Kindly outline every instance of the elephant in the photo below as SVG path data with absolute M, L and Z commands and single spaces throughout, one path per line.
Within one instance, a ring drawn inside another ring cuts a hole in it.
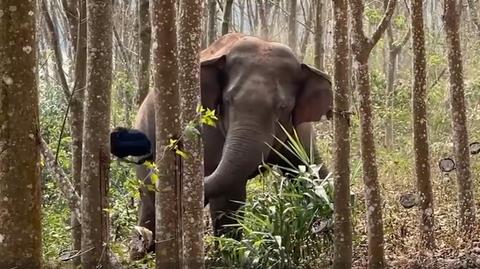
M 303 146 L 307 149 L 314 148 L 316 163 L 322 163 L 318 153 L 314 146 L 313 127 L 311 123 L 332 116 L 333 95 L 330 77 L 325 73 L 299 61 L 290 48 L 282 44 L 239 33 L 232 33 L 223 36 L 200 53 L 201 105 L 206 108 L 215 109 L 218 120 L 215 127 L 203 126 L 201 131 L 204 151 L 204 178 L 205 201 L 209 204 L 214 234 L 219 235 L 228 231 L 222 226 L 236 222 L 230 215 L 240 208 L 241 202 L 246 200 L 246 181 L 256 176 L 259 172 L 258 168 L 263 162 L 282 165 L 282 159 L 271 148 L 278 150 L 294 164 L 302 164 L 273 137 L 285 141 L 288 137 L 281 129 L 280 125 L 290 132 L 296 131 Z M 151 91 L 141 105 L 135 121 L 135 128 L 145 133 L 152 142 L 153 157 L 155 154 L 155 119 L 154 102 L 155 92 Z M 142 187 L 138 225 L 146 228 L 154 233 L 155 227 L 154 193 Z M 143 166 L 137 166 L 137 176 L 148 181 L 148 170 Z M 324 165 L 319 173 L 323 178 L 328 174 L 327 170 Z

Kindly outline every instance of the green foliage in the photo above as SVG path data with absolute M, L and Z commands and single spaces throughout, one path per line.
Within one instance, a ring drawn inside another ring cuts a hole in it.
M 243 239 L 239 241 L 224 237 L 209 237 L 209 243 L 217 245 L 217 250 L 211 258 L 213 263 L 219 263 L 221 268 L 316 268 L 327 259 L 331 242 L 331 232 L 328 227 L 333 213 L 332 194 L 332 182 L 330 178 L 324 179 L 318 178 L 319 166 L 312 163 L 311 154 L 305 151 L 295 135 L 289 137 L 286 145 L 291 152 L 302 159 L 305 164 L 298 167 L 274 167 L 267 165 L 263 165 L 264 172 L 259 176 L 259 180 L 249 184 L 249 189 L 253 188 L 258 190 L 249 191 L 255 195 L 250 195 L 246 203 L 237 216 L 238 225 L 233 225 L 243 233 Z
M 383 10 L 381 10 L 375 7 L 368 7 L 368 5 L 365 9 L 364 15 L 370 23 L 375 24 L 381 23 L 380 22 L 383 16 Z

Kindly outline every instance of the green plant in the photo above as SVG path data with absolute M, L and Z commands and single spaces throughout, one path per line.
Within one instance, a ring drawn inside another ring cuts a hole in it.
M 298 167 L 290 163 L 290 167 L 271 166 L 266 164 L 262 165 L 262 173 L 259 177 L 260 187 L 256 181 L 249 185 L 249 189 L 253 184 L 265 191 L 255 191 L 255 197 L 250 196 L 245 205 L 236 216 L 239 224 L 233 225 L 242 232 L 244 238 L 240 241 L 224 237 L 208 237 L 209 242 L 216 245 L 216 250 L 211 258 L 212 263 L 218 263 L 226 268 L 318 268 L 319 264 L 327 259 L 330 250 L 331 236 L 330 224 L 333 211 L 332 196 L 333 185 L 330 177 L 323 179 L 318 178 L 318 171 L 321 167 L 313 163 L 312 152 L 307 153 L 301 145 L 296 134 L 292 136 L 287 134 L 289 139 L 285 144 L 279 140 L 287 149 L 304 163 Z M 274 150 L 278 154 L 286 160 L 284 156 Z

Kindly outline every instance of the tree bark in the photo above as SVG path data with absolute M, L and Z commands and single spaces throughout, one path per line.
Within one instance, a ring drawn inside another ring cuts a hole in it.
M 137 106 L 140 106 L 147 95 L 149 91 L 150 81 L 150 59 L 151 37 L 151 32 L 149 6 L 149 0 L 139 0 L 139 11 L 138 15 L 139 19 L 139 37 L 140 35 L 139 44 L 139 58 L 138 89 L 136 101 Z
M 382 209 L 382 200 L 378 180 L 378 172 L 376 158 L 375 140 L 373 133 L 373 117 L 371 99 L 369 71 L 369 59 L 370 53 L 388 26 L 396 5 L 397 0 L 390 0 L 388 4 L 387 9 L 380 23 L 370 38 L 366 37 L 363 28 L 363 15 L 364 5 L 362 0 L 350 0 L 350 6 L 352 17 L 352 39 L 353 37 L 352 50 L 355 62 L 356 80 L 356 86 L 360 99 L 361 148 L 362 158 L 365 199 L 367 211 L 368 238 L 369 268 L 385 268 L 384 247 L 384 239 Z
M 216 0 L 208 0 L 208 41 L 208 45 L 212 44 L 215 41 L 216 37 L 216 19 L 217 13 Z
M 201 136 L 191 135 L 193 136 L 187 136 L 182 140 L 184 148 L 189 157 L 183 159 L 182 172 L 182 225 L 184 245 L 183 246 L 184 268 L 200 269 L 205 267 L 204 260 L 204 248 L 203 239 L 204 229 L 203 225 L 204 221 L 203 209 L 204 205 L 203 184 L 204 179 L 203 170 L 203 149 L 201 140 Z M 202 8 L 202 2 L 199 0 L 194 1 L 190 0 L 181 0 L 181 14 L 179 28 L 179 86 L 181 90 L 181 94 L 182 110 L 181 114 L 182 122 L 182 129 L 187 130 L 192 122 L 198 122 L 197 111 L 197 106 L 201 105 L 200 98 L 200 61 L 199 57 L 200 47 L 200 42 L 199 38 L 201 31 L 201 27 L 200 15 Z
M 81 186 L 82 200 L 82 250 L 89 251 L 87 255 L 83 255 L 81 259 L 83 268 L 94 268 L 98 265 L 108 269 L 108 226 L 109 221 L 107 209 L 108 205 L 107 199 L 109 180 L 109 170 L 110 154 L 109 147 L 112 74 L 112 1 L 90 0 L 87 3 L 87 83 L 87 92 L 85 100 L 85 115 L 83 139 L 84 143 L 82 157 L 82 182 Z
M 83 136 L 84 112 L 83 104 L 85 97 L 87 61 L 87 46 L 86 42 L 87 38 L 86 7 L 86 0 L 79 0 L 78 6 L 79 10 L 78 14 L 79 14 L 78 26 L 77 41 L 75 57 L 75 81 L 74 85 L 70 111 L 70 126 L 72 141 L 72 165 L 71 170 L 73 183 L 75 187 L 75 190 L 80 196 L 81 192 L 81 180 L 82 158 Z M 71 219 L 73 250 L 81 250 L 81 223 L 76 217 L 74 213 L 71 213 Z M 80 258 L 74 259 L 74 265 L 78 267 L 80 264 Z M 76 209 L 80 211 L 80 207 Z
M 419 226 L 421 247 L 432 251 L 435 245 L 434 238 L 434 217 L 433 196 L 431 179 L 428 137 L 427 112 L 426 98 L 427 100 L 426 77 L 426 66 L 425 43 L 424 29 L 423 8 L 422 0 L 413 0 L 411 3 L 411 21 L 413 33 L 412 44 L 414 57 L 413 62 L 413 66 L 414 78 L 412 92 L 413 122 L 413 133 L 418 196 L 420 205 L 420 219 Z
M 37 11 L 35 1 L 4 0 L 0 2 L 0 9 L 3 13 L 0 17 L 0 180 L 2 184 L 0 191 L 0 268 L 41 268 L 42 261 L 41 242 L 41 212 L 40 157 L 39 152 L 40 146 L 38 98 L 36 62 L 37 58 L 36 35 L 36 25 Z
M 179 158 L 167 147 L 170 139 L 178 139 L 180 135 L 180 128 L 178 120 L 180 116 L 180 101 L 178 91 L 178 80 L 176 21 L 175 0 L 154 0 L 152 4 L 152 22 L 154 38 L 153 49 L 155 97 L 156 137 L 156 162 L 159 174 L 155 199 L 156 207 L 156 241 L 155 245 L 156 253 L 156 268 L 179 268 L 180 263 L 179 254 L 180 249 L 177 243 L 179 238 L 178 207 L 178 181 L 177 170 Z
M 323 4 L 322 0 L 314 0 L 315 7 L 315 17 L 314 40 L 314 65 L 319 69 L 324 69 L 324 51 L 323 28 Z M 348 46 L 347 48 L 347 54 L 348 52 Z
M 334 236 L 334 252 L 333 269 L 349 269 L 352 265 L 352 230 L 350 200 L 350 122 L 349 117 L 350 101 L 350 94 L 351 94 L 347 69 L 348 67 L 348 21 L 347 0 L 333 0 L 334 20 L 334 92 L 334 109 L 335 113 L 333 114 L 335 139 L 334 144 Z
M 454 0 L 444 0 L 444 14 L 446 39 L 448 54 L 448 58 L 450 89 L 451 115 L 453 134 L 453 138 L 456 166 L 457 181 L 459 194 L 458 195 L 459 208 L 460 228 L 461 232 L 468 236 L 472 236 L 472 232 L 476 222 L 475 211 L 474 188 L 470 168 L 470 163 L 468 133 L 466 115 L 466 106 L 464 90 L 463 65 L 459 29 L 459 21 L 461 10 L 461 4 Z
M 224 35 L 228 33 L 231 21 L 231 19 L 233 0 L 226 0 L 224 9 L 223 10 L 223 14 L 222 31 L 222 35 Z
M 296 53 L 297 37 L 296 13 L 297 9 L 297 0 L 289 0 L 289 5 L 288 26 L 288 44 L 294 53 Z

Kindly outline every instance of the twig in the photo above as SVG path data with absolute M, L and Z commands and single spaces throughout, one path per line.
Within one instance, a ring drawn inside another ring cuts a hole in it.
M 61 192 L 68 201 L 69 202 L 69 206 L 71 210 L 79 221 L 81 224 L 80 201 L 80 195 L 76 191 L 74 186 L 62 168 L 60 168 L 56 162 L 52 153 L 45 140 L 41 136 L 41 151 L 48 169 L 57 177 Z

